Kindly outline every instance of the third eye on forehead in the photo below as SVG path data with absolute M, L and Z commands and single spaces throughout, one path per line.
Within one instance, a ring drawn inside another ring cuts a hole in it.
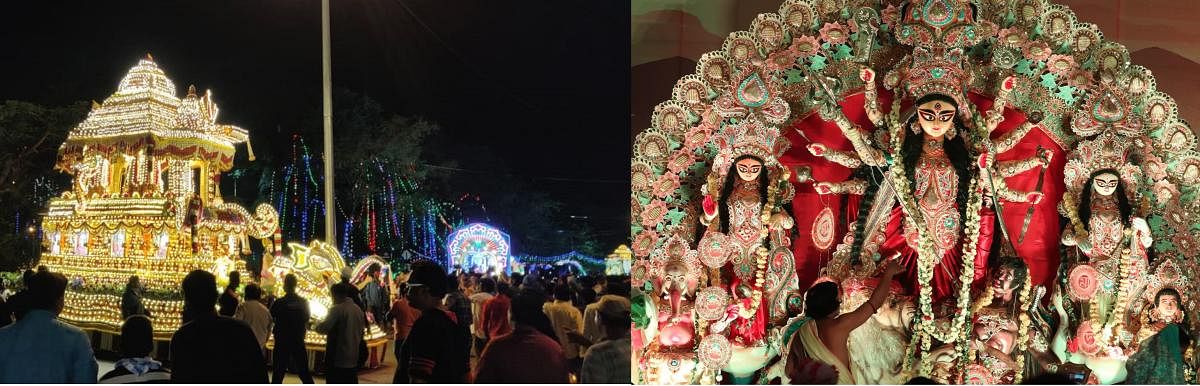
M 956 110 L 952 109 L 954 108 L 937 110 L 931 109 L 922 108 L 917 110 L 925 115 L 936 115 L 953 114 Z

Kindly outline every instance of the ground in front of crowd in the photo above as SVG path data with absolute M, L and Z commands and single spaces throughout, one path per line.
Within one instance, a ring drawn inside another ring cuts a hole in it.
M 377 368 L 360 370 L 358 374 L 359 383 L 368 384 L 391 384 L 396 366 L 396 360 L 389 347 L 389 355 L 386 355 L 384 363 Z M 99 372 L 98 377 L 114 369 L 115 361 L 98 360 L 99 366 Z M 298 384 L 302 383 L 297 375 L 288 372 L 283 383 L 290 384 Z M 325 377 L 321 375 L 314 375 L 313 377 L 316 383 L 325 383 Z M 268 374 L 270 373 L 270 369 L 268 369 Z

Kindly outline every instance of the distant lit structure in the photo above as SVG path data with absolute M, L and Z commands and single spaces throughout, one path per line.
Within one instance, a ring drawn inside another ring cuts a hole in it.
M 447 268 L 452 270 L 455 265 L 468 272 L 491 273 L 510 272 L 511 252 L 511 247 L 509 235 L 492 226 L 480 223 L 472 223 L 459 228 L 449 235 L 447 245 Z
M 611 253 L 607 257 L 605 261 L 605 274 L 611 276 L 620 276 L 629 275 L 632 263 L 632 250 L 626 245 L 622 244 Z

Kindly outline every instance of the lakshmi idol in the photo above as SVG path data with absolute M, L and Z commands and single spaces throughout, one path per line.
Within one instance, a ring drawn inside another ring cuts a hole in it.
M 735 382 L 747 381 L 772 358 L 779 355 L 779 346 L 770 344 L 769 335 L 778 333 L 788 316 L 788 301 L 798 296 L 794 260 L 789 249 L 789 235 L 794 224 L 779 203 L 788 202 L 794 193 L 788 180 L 789 172 L 778 163 L 776 152 L 786 148 L 777 145 L 780 140 L 775 132 L 750 119 L 724 128 L 722 135 L 728 138 L 720 152 L 723 161 L 715 164 L 708 180 L 701 221 L 707 228 L 701 242 L 702 256 L 706 245 L 723 244 L 721 249 L 729 258 L 710 272 L 709 285 L 724 288 L 731 302 L 724 316 L 714 323 L 711 332 L 727 336 L 732 345 L 731 359 L 724 370 L 733 375 Z

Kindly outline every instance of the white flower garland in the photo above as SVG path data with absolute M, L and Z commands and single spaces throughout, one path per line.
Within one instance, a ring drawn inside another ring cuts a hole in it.
M 932 240 L 925 230 L 924 221 L 911 194 L 909 182 L 902 163 L 894 161 L 891 165 L 891 172 L 898 200 L 906 217 L 906 224 L 918 231 L 918 261 L 919 309 L 922 316 L 914 329 L 915 339 L 910 342 L 910 356 L 915 350 L 915 346 L 919 344 L 921 352 L 921 367 L 920 374 L 928 376 L 932 371 L 933 361 L 927 358 L 934 338 L 946 343 L 958 342 L 956 349 L 962 359 L 966 355 L 966 347 L 962 343 L 965 336 L 964 328 L 971 313 L 969 305 L 971 285 L 974 279 L 974 263 L 980 227 L 980 218 L 979 211 L 982 205 L 982 193 L 978 185 L 978 175 L 972 176 L 969 186 L 970 197 L 967 204 L 965 224 L 965 233 L 962 244 L 962 265 L 960 275 L 960 289 L 956 305 L 959 311 L 948 331 L 937 331 L 933 322 L 932 297 L 932 289 L 930 285 L 933 275 L 933 269 L 943 257 L 936 253 Z M 903 146 L 902 134 L 903 128 L 894 114 L 889 119 L 893 130 L 891 138 L 894 157 L 900 157 Z M 911 359 L 905 367 L 911 367 Z

